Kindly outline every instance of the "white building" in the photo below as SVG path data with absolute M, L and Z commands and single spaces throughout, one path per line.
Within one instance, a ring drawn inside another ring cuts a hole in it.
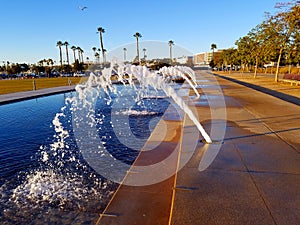
M 176 58 L 176 62 L 180 64 L 186 65 L 190 65 L 193 64 L 193 56 L 183 56 Z
M 194 65 L 208 65 L 212 59 L 212 52 L 201 52 L 203 53 L 198 53 L 194 55 Z

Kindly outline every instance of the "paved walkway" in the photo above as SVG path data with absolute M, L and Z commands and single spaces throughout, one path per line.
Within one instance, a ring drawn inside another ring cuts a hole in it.
M 33 91 L 28 91 L 20 92 L 5 94 L 0 95 L 0 105 L 24 100 L 29 99 L 31 99 L 44 96 L 55 94 L 62 93 L 74 90 L 75 89 L 75 85 L 71 85 L 73 86 L 63 86 L 51 88 L 42 89 Z
M 187 115 L 178 115 L 173 108 L 169 109 L 157 126 L 121 185 L 104 212 L 100 216 L 96 224 L 170 224 L 174 225 L 195 224 L 300 224 L 300 128 L 299 87 L 275 84 L 269 77 L 262 77 L 255 80 L 249 77 L 230 76 L 226 75 L 226 80 L 205 71 L 197 71 L 198 89 L 202 93 L 200 99 L 191 99 L 185 96 L 186 101 L 198 116 L 200 122 L 211 135 L 214 140 L 214 144 L 205 144 L 195 126 Z M 69 86 L 4 95 L 0 95 L 0 104 L 74 90 L 74 86 Z M 182 94 L 188 94 L 189 87 Z
M 247 73 L 243 74 L 239 73 L 226 74 L 222 73 L 218 73 L 220 77 L 239 83 L 245 86 L 250 87 L 254 89 L 270 95 L 275 96 L 286 101 L 288 101 L 296 104 L 300 104 L 299 100 L 300 96 L 300 86 L 291 85 L 291 84 L 279 81 L 280 82 L 274 82 L 274 76 L 276 75 L 268 74 L 258 74 L 256 78 L 253 78 L 253 73 Z M 280 81 L 281 79 L 283 75 L 280 75 Z
M 177 225 L 186 224 L 300 224 L 300 109 L 298 105 L 290 103 L 222 78 L 216 77 L 204 71 L 197 71 L 197 79 L 200 84 L 198 89 L 202 94 L 200 99 L 186 102 L 195 107 L 199 120 L 211 134 L 216 142 L 208 145 L 198 140 L 202 139 L 189 117 L 185 115 L 183 120 L 172 120 L 172 117 L 161 120 L 130 171 L 109 205 L 100 217 L 97 224 L 169 224 Z M 155 171 L 150 165 L 156 165 L 163 161 L 159 170 Z M 132 186 L 144 181 L 150 182 L 147 186 Z M 157 182 L 162 177 L 167 174 L 172 174 L 165 180 Z M 167 131 L 166 136 L 162 138 L 162 131 Z

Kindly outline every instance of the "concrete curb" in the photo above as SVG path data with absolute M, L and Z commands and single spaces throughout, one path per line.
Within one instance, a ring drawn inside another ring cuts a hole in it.
M 300 98 L 293 96 L 280 92 L 267 88 L 257 85 L 246 82 L 236 79 L 229 77 L 228 77 L 213 73 L 210 74 L 214 74 L 212 75 L 237 83 L 242 85 L 253 89 L 261 92 L 272 96 L 280 99 L 294 104 L 300 106 Z
M 20 101 L 32 99 L 40 97 L 46 96 L 74 91 L 76 86 L 77 85 L 73 85 L 71 86 L 63 86 L 51 88 L 42 89 L 33 91 L 18 92 L 14 93 L 0 95 L 0 105 L 7 104 Z

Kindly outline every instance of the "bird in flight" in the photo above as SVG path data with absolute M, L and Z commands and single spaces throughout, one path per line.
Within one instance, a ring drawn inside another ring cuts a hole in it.
M 83 11 L 86 9 L 88 8 L 85 6 L 83 7 L 79 6 L 79 9 Z

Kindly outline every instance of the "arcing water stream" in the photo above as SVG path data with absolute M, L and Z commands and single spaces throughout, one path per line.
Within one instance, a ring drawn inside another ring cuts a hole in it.
M 40 164 L 34 169 L 18 175 L 15 181 L 7 181 L 0 188 L 0 217 L 4 224 L 17 224 L 22 222 L 29 223 L 33 221 L 37 223 L 55 222 L 55 217 L 61 223 L 67 223 L 73 220 L 82 212 L 87 212 L 87 217 L 91 218 L 100 213 L 117 186 L 114 182 L 119 182 L 125 174 L 117 174 L 113 179 L 105 174 L 115 165 L 114 161 L 122 161 L 129 167 L 137 155 L 138 151 L 144 144 L 151 132 L 147 126 L 147 134 L 136 139 L 137 134 L 142 134 L 143 130 L 134 133 L 125 127 L 131 126 L 137 129 L 142 126 L 149 125 L 154 118 L 162 115 L 169 103 L 164 97 L 171 98 L 190 118 L 194 123 L 207 143 L 213 142 L 196 117 L 184 101 L 176 92 L 169 78 L 173 76 L 179 76 L 185 79 L 194 90 L 197 96 L 200 96 L 194 84 L 196 83 L 193 71 L 186 67 L 166 67 L 158 71 L 151 71 L 145 66 L 126 65 L 113 61 L 110 68 L 103 69 L 100 74 L 91 73 L 87 82 L 76 87 L 76 95 L 66 98 L 66 104 L 54 118 L 52 125 L 55 133 L 52 139 L 52 143 L 48 145 L 41 145 L 36 157 Z M 62 218 L 63 211 L 70 213 L 64 222 Z M 123 85 L 113 85 L 113 76 Z M 123 125 L 119 126 L 117 131 L 114 127 L 113 121 Z M 106 171 L 99 172 L 98 168 L 99 162 Z M 100 158 L 93 158 L 96 152 Z M 127 138 L 120 138 L 123 134 Z M 157 121 L 151 125 L 156 125 Z

